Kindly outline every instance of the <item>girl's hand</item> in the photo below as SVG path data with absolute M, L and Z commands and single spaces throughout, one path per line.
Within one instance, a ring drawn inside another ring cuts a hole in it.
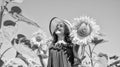
M 74 67 L 75 66 L 80 65 L 81 64 L 81 60 L 77 58 L 78 59 L 75 59 Z

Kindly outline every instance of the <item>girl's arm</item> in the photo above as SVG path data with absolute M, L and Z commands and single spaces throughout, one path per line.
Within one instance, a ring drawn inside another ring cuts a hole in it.
M 78 53 L 79 45 L 75 44 L 77 45 L 73 45 L 73 53 L 75 58 L 79 60 L 81 59 L 79 58 Z
M 78 45 L 73 45 L 73 53 L 75 58 L 79 59 L 77 49 L 76 51 L 76 46 Z
M 78 55 L 78 50 L 77 52 L 76 47 L 79 47 L 77 45 L 73 45 L 73 50 L 74 58 L 76 59 L 74 65 L 77 65 L 81 64 L 81 60 Z

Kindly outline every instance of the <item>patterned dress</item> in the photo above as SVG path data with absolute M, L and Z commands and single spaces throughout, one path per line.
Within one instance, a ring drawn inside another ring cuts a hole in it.
M 49 67 L 71 67 L 74 62 L 73 49 L 73 48 L 72 44 L 68 44 L 58 43 L 56 44 L 51 47 L 50 46 L 49 53 L 48 66 Z

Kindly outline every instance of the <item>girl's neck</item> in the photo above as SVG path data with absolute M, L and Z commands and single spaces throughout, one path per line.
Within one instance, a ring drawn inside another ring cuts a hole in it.
M 66 43 L 64 40 L 64 36 L 59 36 L 58 39 L 57 43 L 67 44 Z
M 60 36 L 58 36 L 58 41 L 64 40 L 64 36 L 62 35 Z

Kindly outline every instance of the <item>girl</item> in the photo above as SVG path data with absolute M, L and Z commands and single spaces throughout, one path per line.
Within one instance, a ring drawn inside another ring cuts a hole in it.
M 74 63 L 74 57 L 76 57 L 78 59 L 76 55 L 77 55 L 74 49 L 74 46 L 71 41 L 69 36 L 70 32 L 70 29 L 66 21 L 62 20 L 55 17 L 54 19 L 53 17 L 52 22 L 55 18 L 55 21 L 57 19 L 57 24 L 55 29 L 53 33 L 50 34 L 52 34 L 53 38 L 52 44 L 51 45 L 49 49 L 49 56 L 48 63 L 48 67 L 71 67 Z M 51 30 L 49 31 L 51 32 Z

